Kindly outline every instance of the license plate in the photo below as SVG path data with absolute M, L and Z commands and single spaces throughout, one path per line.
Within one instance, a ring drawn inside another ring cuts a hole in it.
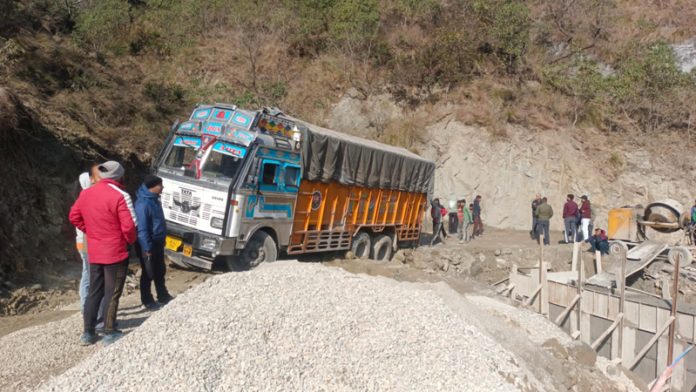
M 170 250 L 174 251 L 178 251 L 183 242 L 182 239 L 176 237 L 168 236 L 167 235 L 166 240 L 165 247 Z
M 188 257 L 191 257 L 192 255 L 192 246 L 188 245 L 184 245 L 183 250 L 183 254 Z

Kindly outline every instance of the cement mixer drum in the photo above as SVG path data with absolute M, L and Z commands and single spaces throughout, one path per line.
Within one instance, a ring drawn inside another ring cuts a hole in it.
M 666 233 L 672 233 L 682 229 L 681 217 L 684 209 L 682 204 L 674 200 L 668 199 L 648 204 L 644 211 L 643 221 L 647 224 L 644 225 L 650 227 L 659 232 Z

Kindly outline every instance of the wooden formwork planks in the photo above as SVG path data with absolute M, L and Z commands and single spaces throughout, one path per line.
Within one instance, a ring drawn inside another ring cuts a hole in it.
M 628 364 L 627 367 L 631 371 L 645 355 L 661 336 L 666 332 L 670 325 L 676 318 L 670 316 L 666 322 L 660 326 L 660 327 L 649 341 Z
M 691 341 L 694 341 L 694 317 L 690 315 L 679 313 L 677 313 L 677 328 L 678 334 L 682 336 L 682 337 Z
M 649 332 L 655 333 L 657 329 L 657 308 L 653 306 L 645 304 L 639 304 L 639 329 Z

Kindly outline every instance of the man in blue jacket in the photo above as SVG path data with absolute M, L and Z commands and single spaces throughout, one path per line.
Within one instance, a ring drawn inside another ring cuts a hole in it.
M 174 298 L 169 294 L 165 285 L 165 279 L 166 267 L 164 261 L 164 250 L 166 235 L 166 224 L 163 210 L 160 201 L 160 195 L 163 189 L 162 179 L 153 175 L 147 175 L 137 193 L 137 199 L 135 203 L 135 211 L 138 223 L 138 240 L 141 250 L 140 259 L 142 268 L 140 282 L 141 301 L 144 307 L 151 309 L 156 309 L 160 306 L 154 299 L 151 292 L 151 284 L 154 280 L 158 302 L 162 305 L 167 303 Z

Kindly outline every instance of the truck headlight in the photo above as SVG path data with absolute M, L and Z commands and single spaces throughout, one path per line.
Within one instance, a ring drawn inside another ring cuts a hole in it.
M 211 251 L 215 250 L 217 246 L 217 242 L 215 239 L 209 238 L 204 238 L 201 243 L 201 248 Z
M 211 227 L 219 229 L 222 229 L 223 227 L 223 219 L 221 218 L 213 217 L 210 222 Z

